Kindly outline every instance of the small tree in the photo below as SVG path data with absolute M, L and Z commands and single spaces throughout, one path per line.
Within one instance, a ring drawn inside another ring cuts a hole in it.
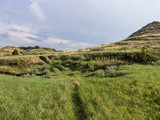
M 16 49 L 15 49 L 12 54 L 13 55 L 19 55 L 19 51 Z
M 141 56 L 142 62 L 143 64 L 147 64 L 148 57 L 147 54 L 147 50 L 144 46 L 141 50 Z
M 39 46 L 35 46 L 35 49 L 40 49 L 42 47 Z

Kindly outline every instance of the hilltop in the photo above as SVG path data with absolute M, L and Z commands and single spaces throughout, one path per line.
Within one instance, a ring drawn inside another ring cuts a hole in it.
M 120 41 L 108 44 L 104 44 L 99 46 L 97 46 L 90 48 L 85 49 L 82 51 L 90 51 L 95 50 L 95 51 L 112 50 L 124 50 L 128 49 L 137 50 L 142 47 L 155 48 L 159 48 L 160 46 L 160 22 L 156 21 L 154 21 L 150 23 L 143 27 L 139 30 L 135 32 L 128 37 Z

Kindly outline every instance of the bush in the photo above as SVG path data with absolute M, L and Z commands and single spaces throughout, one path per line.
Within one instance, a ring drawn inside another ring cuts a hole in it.
M 50 69 L 50 71 L 56 73 L 60 73 L 60 70 L 59 69 L 52 66 Z
M 12 54 L 13 55 L 19 55 L 19 51 L 16 49 L 15 49 Z
M 105 74 L 110 74 L 118 70 L 118 67 L 116 66 L 108 66 L 105 71 Z
M 118 72 L 115 72 L 111 73 L 107 76 L 110 77 L 120 77 L 126 75 L 126 73 Z
M 39 46 L 35 46 L 35 49 L 40 49 L 42 47 Z
M 144 46 L 141 50 L 141 52 L 140 56 L 142 61 L 140 61 L 144 64 L 147 64 L 148 60 L 147 62 L 148 59 L 147 50 Z
M 56 60 L 58 61 L 53 61 L 51 65 L 52 68 L 56 68 L 60 70 L 60 71 L 64 71 L 65 69 L 63 65 L 61 60 Z
M 121 48 L 119 49 L 121 50 L 128 50 L 128 47 L 123 47 Z
M 97 70 L 94 74 L 99 77 L 106 77 L 106 75 L 103 69 L 99 69 L 101 70 Z
M 51 55 L 47 57 L 51 60 L 58 60 L 59 59 L 58 56 L 52 55 Z
M 90 48 L 91 51 L 101 51 L 105 49 L 103 48 L 99 48 L 101 47 L 97 48 Z
M 48 63 L 50 63 L 50 60 L 46 57 L 42 56 L 38 57 L 45 62 Z
M 89 67 L 89 71 L 93 71 L 91 72 L 95 71 L 95 66 L 96 65 L 92 64 L 87 67 Z
M 70 56 L 68 55 L 61 55 L 60 60 L 64 61 L 70 58 Z
M 77 61 L 81 61 L 85 59 L 83 55 L 75 55 L 71 57 L 72 60 Z
M 120 76 L 121 74 L 116 73 L 115 75 L 115 73 L 118 69 L 118 67 L 116 66 L 109 66 L 105 69 L 99 69 L 95 71 L 92 75 L 95 75 L 99 77 L 108 77 L 106 76 L 110 77 L 114 76 L 112 77 L 116 76 Z
M 72 59 L 68 59 L 62 64 L 66 67 L 69 67 L 74 61 Z
M 152 65 L 156 66 L 160 66 L 160 60 L 159 60 L 155 62 L 152 62 Z
M 64 71 L 65 69 L 63 65 L 59 64 L 55 66 L 55 67 L 61 71 Z

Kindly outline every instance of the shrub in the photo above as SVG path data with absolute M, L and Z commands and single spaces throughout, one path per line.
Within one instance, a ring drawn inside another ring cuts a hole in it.
M 15 49 L 12 54 L 13 55 L 19 55 L 19 51 L 16 49 Z
M 61 55 L 60 60 L 64 61 L 70 58 L 70 56 L 68 55 Z
M 50 71 L 56 73 L 60 73 L 60 70 L 59 69 L 52 66 L 50 69 Z
M 52 55 L 51 55 L 47 57 L 51 60 L 58 60 L 58 56 Z
M 81 67 L 81 62 L 79 61 L 74 61 L 71 65 L 72 70 L 73 68 L 78 69 Z
M 63 65 L 59 64 L 55 66 L 55 67 L 61 71 L 64 71 L 65 70 Z
M 77 61 L 81 61 L 85 59 L 83 55 L 75 55 L 71 57 L 72 60 Z
M 99 48 L 101 47 L 97 48 L 90 48 L 91 51 L 101 51 L 105 49 L 103 48 Z
M 42 65 L 44 66 L 37 66 L 28 70 L 24 71 L 25 74 L 30 74 L 32 76 L 33 75 L 37 75 L 41 76 L 44 75 L 49 74 L 50 67 L 46 65 Z
M 87 67 L 89 67 L 89 71 L 94 71 L 95 70 L 95 66 L 96 65 L 92 64 Z
M 116 66 L 108 66 L 105 70 L 103 69 L 99 69 L 94 72 L 93 75 L 95 75 L 99 77 L 108 77 L 106 76 L 113 77 L 111 76 L 115 77 L 113 76 L 119 76 L 122 74 L 115 74 L 115 71 L 119 70 L 118 69 L 118 67 Z
M 42 47 L 39 46 L 35 46 L 35 49 L 40 49 Z
M 152 65 L 156 66 L 160 66 L 160 60 L 159 60 L 155 62 L 152 62 Z
M 63 64 L 65 67 L 69 67 L 73 62 L 73 60 L 72 59 L 67 59 Z
M 110 66 L 106 68 L 105 73 L 105 74 L 109 74 L 114 72 L 118 70 L 118 67 L 116 66 Z
M 60 70 L 60 71 L 64 71 L 65 69 L 61 60 L 55 60 L 57 61 L 53 61 L 51 65 L 53 67 L 51 68 L 56 68 Z
M 51 78 L 50 74 L 51 73 L 47 72 L 44 77 L 47 78 Z
M 38 57 L 45 62 L 48 63 L 50 63 L 50 60 L 46 57 L 42 56 Z
M 22 77 L 30 77 L 30 74 L 28 73 L 24 74 L 23 73 Z
M 147 64 L 148 57 L 147 54 L 147 50 L 144 46 L 141 50 L 141 52 L 140 56 L 142 61 L 140 61 L 144 64 Z
M 121 50 L 128 50 L 128 47 L 123 47 L 121 48 L 119 49 Z
M 106 75 L 103 69 L 99 69 L 101 70 L 97 70 L 94 74 L 99 77 L 106 77 Z
M 111 73 L 107 76 L 110 77 L 120 77 L 126 75 L 126 73 L 118 72 L 115 72 Z

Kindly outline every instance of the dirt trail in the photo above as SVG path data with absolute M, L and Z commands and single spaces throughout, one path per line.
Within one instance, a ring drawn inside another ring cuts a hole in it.
M 73 99 L 74 106 L 73 110 L 74 108 L 76 118 L 78 119 L 76 120 L 83 120 L 87 119 L 87 115 L 85 111 L 85 107 L 86 107 L 81 99 L 79 92 L 79 86 L 75 85 L 73 89 L 72 99 Z

